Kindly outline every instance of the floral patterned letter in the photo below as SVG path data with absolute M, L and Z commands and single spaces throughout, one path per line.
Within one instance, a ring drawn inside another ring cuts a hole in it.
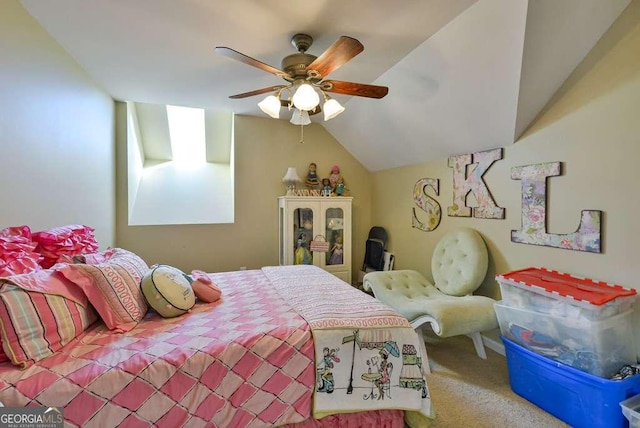
M 502 148 L 492 150 L 457 156 L 453 156 L 448 159 L 448 163 L 449 167 L 453 167 L 453 190 L 454 192 L 453 205 L 448 208 L 448 216 L 470 217 L 472 213 L 474 218 L 500 219 L 504 219 L 505 214 L 504 209 L 496 205 L 482 177 L 495 160 L 502 159 Z M 479 206 L 471 208 L 466 206 L 466 198 L 470 191 L 473 193 Z M 474 163 L 477 164 L 469 173 L 467 177 L 467 166 Z
M 415 206 L 413 210 L 412 227 L 416 228 L 423 231 L 433 231 L 439 225 L 441 218 L 441 209 L 440 205 L 437 201 L 426 194 L 426 188 L 431 187 L 437 196 L 439 193 L 439 179 L 423 178 L 416 182 L 413 192 L 413 198 L 416 204 L 420 208 L 427 213 L 427 220 L 426 224 L 420 221 L 417 216 Z
M 576 232 L 567 234 L 552 234 L 546 233 L 546 177 L 557 176 L 561 175 L 561 162 L 555 162 L 514 167 L 511 171 L 511 179 L 522 180 L 522 230 L 511 230 L 511 242 L 531 244 L 582 251 L 601 253 L 601 211 L 593 210 L 582 210 L 579 228 Z

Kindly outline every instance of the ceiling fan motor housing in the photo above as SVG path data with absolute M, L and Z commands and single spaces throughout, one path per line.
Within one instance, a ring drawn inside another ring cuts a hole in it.
M 286 56 L 281 63 L 281 69 L 287 73 L 294 78 L 303 78 L 307 76 L 307 71 L 306 73 L 307 66 L 311 64 L 317 57 L 313 55 L 305 53 L 297 53 Z
M 298 33 L 293 36 L 291 40 L 292 45 L 295 47 L 298 52 L 302 53 L 306 52 L 313 42 L 313 38 L 308 34 Z

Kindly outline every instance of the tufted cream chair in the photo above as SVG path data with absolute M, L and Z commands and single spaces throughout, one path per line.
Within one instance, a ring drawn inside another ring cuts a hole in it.
M 467 335 L 472 338 L 477 354 L 486 360 L 486 354 L 480 332 L 494 329 L 499 326 L 493 306 L 494 300 L 488 297 L 471 295 L 485 279 L 488 263 L 488 254 L 485 243 L 477 231 L 469 228 L 459 228 L 446 233 L 436 245 L 431 262 L 431 268 L 435 286 L 417 271 L 409 270 L 370 272 L 364 276 L 363 283 L 365 290 L 371 290 L 378 299 L 386 303 L 408 319 L 421 338 L 423 356 L 427 356 L 421 327 L 428 322 L 435 333 L 443 338 L 458 335 Z M 424 367 L 429 372 L 428 359 Z

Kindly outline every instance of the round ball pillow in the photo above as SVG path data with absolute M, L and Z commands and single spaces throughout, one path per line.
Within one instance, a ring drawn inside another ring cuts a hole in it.
M 141 289 L 147 301 L 151 307 L 163 317 L 168 318 L 175 317 L 183 314 L 193 307 L 195 303 L 195 295 L 191 286 L 190 278 L 177 268 L 165 265 L 157 265 L 145 274 L 141 281 Z

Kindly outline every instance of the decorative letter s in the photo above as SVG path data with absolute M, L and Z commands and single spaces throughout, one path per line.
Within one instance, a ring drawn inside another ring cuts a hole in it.
M 430 187 L 434 190 L 436 195 L 439 195 L 439 179 L 423 178 L 416 182 L 413 192 L 413 197 L 415 204 L 428 214 L 426 225 L 417 218 L 415 206 L 413 210 L 412 227 L 425 231 L 433 231 L 439 225 L 441 218 L 441 208 L 438 202 L 426 194 L 426 188 Z

